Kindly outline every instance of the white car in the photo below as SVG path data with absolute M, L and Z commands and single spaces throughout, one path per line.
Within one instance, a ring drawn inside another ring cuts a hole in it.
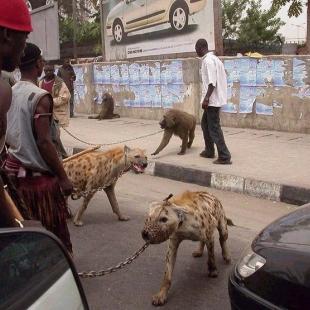
M 106 27 L 108 36 L 113 36 L 116 43 L 121 43 L 128 33 L 157 25 L 165 23 L 170 23 L 171 27 L 176 31 L 181 31 L 185 29 L 188 24 L 188 17 L 200 11 L 206 6 L 206 0 L 124 0 L 112 8 L 107 17 Z
M 0 277 L 1 281 L 0 290 L 0 309 L 20 310 L 18 309 L 39 310 L 45 309 L 54 310 L 66 309 L 75 310 L 89 310 L 89 306 L 80 279 L 70 256 L 59 239 L 38 225 L 31 227 L 28 221 L 28 227 L 20 228 L 0 228 Z

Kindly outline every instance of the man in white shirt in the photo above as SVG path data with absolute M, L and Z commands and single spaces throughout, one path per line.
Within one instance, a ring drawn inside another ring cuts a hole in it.
M 196 43 L 195 47 L 197 55 L 202 58 L 202 66 L 201 70 L 203 90 L 204 97 L 202 99 L 202 108 L 204 111 L 201 122 L 201 125 L 205 142 L 205 150 L 200 153 L 200 157 L 211 158 L 215 158 L 214 142 L 216 144 L 218 155 L 218 159 L 213 162 L 215 164 L 231 164 L 231 155 L 226 145 L 220 123 L 220 108 L 227 103 L 227 78 L 224 66 L 220 59 L 208 50 L 208 42 L 204 39 L 199 39 Z

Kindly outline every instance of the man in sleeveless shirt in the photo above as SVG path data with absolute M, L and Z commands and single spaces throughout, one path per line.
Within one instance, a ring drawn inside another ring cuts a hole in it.
M 1 78 L 1 71 L 4 70 L 10 72 L 14 71 L 19 62 L 25 46 L 28 33 L 32 31 L 31 21 L 28 9 L 24 0 L 0 0 L 0 154 L 4 147 L 7 122 L 7 112 L 10 108 L 12 96 L 11 87 L 6 81 Z M 0 176 L 0 227 L 13 226 L 19 226 L 15 219 L 22 220 L 22 216 L 15 206 L 8 200 L 8 196 L 3 187 L 3 182 Z
M 67 202 L 65 197 L 71 194 L 73 189 L 72 184 L 68 178 L 59 159 L 54 145 L 51 138 L 51 125 L 53 114 L 53 100 L 50 94 L 37 86 L 38 79 L 42 73 L 44 65 L 40 50 L 35 44 L 27 43 L 20 65 L 21 80 L 15 84 L 12 90 L 13 95 L 12 104 L 8 113 L 8 125 L 6 141 L 9 146 L 5 169 L 15 183 L 17 189 L 25 203 L 31 218 L 39 221 L 49 230 L 61 239 L 68 251 L 72 253 L 72 246 L 66 220 L 68 216 Z

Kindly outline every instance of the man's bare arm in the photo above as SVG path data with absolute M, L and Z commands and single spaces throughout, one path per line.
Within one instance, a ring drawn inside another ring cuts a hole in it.
M 9 198 L 7 193 L 4 191 L 4 185 L 2 180 L 0 176 L 0 221 L 3 226 L 19 226 L 15 219 L 22 220 L 22 217 L 16 207 Z M 12 94 L 11 88 L 7 82 L 0 80 L 0 138 L 0 142 L 5 136 L 7 125 L 7 113 L 9 109 L 11 104 Z
M 6 191 L 4 190 L 3 183 L 1 177 L 0 178 L 0 227 L 12 227 L 19 226 L 18 222 L 15 220 L 23 221 L 22 215 L 20 213 L 16 207 Z
M 7 120 L 7 116 L 6 116 L 11 104 L 12 97 L 12 93 L 11 88 L 7 82 L 3 81 L 0 78 L 0 139 L 4 136 L 6 132 Z
M 50 129 L 50 121 L 49 117 L 43 116 L 34 119 L 34 126 L 36 134 L 37 140 L 37 144 L 42 157 L 48 165 L 58 178 L 61 187 L 65 195 L 70 195 L 73 189 L 72 184 L 68 178 L 61 162 L 58 157 L 57 152 L 51 138 Z M 35 114 L 39 115 L 41 114 L 45 115 L 52 112 L 52 99 L 48 96 L 44 96 L 39 102 L 36 109 Z
M 205 109 L 208 107 L 209 101 L 210 98 L 215 88 L 213 85 L 214 84 L 209 84 L 208 87 L 207 93 L 204 99 L 202 104 L 202 108 Z

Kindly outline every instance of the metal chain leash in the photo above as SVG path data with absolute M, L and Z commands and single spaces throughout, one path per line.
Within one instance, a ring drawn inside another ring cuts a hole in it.
M 148 137 L 158 134 L 162 132 L 164 131 L 162 130 L 160 130 L 156 132 L 149 134 L 145 135 L 130 139 L 123 140 L 115 142 L 102 144 L 96 144 L 88 142 L 85 141 L 79 138 L 73 134 L 65 128 L 61 126 L 61 127 L 65 132 L 78 141 L 91 146 L 95 146 L 100 145 L 101 147 L 104 146 L 108 146 L 120 144 L 127 142 L 133 141 Z
M 110 274 L 124 268 L 126 266 L 130 264 L 142 254 L 146 249 L 149 245 L 149 243 L 145 243 L 143 246 L 130 257 L 125 260 L 125 261 L 120 263 L 114 267 L 112 267 L 98 271 L 80 272 L 77 274 L 82 278 L 91 278 L 100 277 L 105 275 Z

